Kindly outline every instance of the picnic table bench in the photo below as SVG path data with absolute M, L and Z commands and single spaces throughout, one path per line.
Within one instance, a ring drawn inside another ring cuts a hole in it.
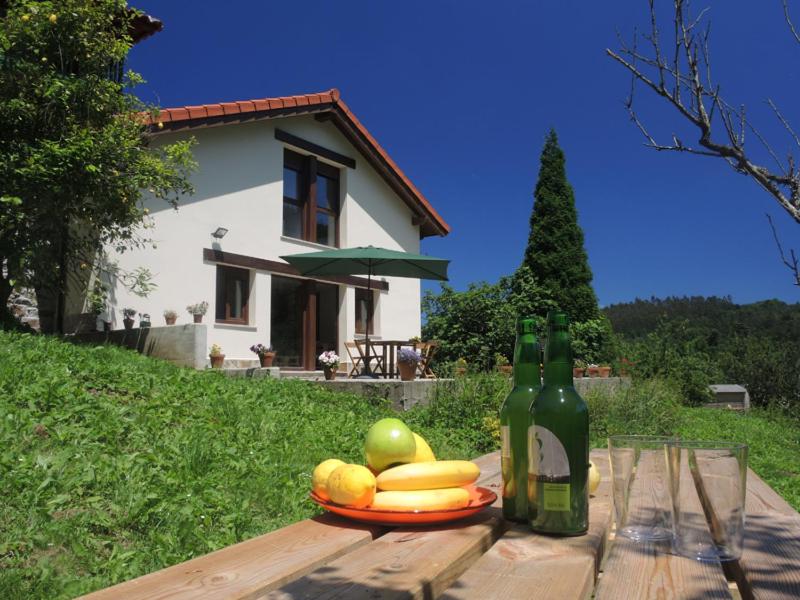
M 500 502 L 469 519 L 443 526 L 391 528 L 361 525 L 327 513 L 83 597 L 88 600 L 246 600 L 326 598 L 365 599 L 411 598 L 459 600 L 531 598 L 561 600 L 611 599 L 698 599 L 753 598 L 761 600 L 800 599 L 800 515 L 754 473 L 748 470 L 745 547 L 741 560 L 726 564 L 698 562 L 671 554 L 667 544 L 639 543 L 614 535 L 607 451 L 594 450 L 591 457 L 603 475 L 602 483 L 590 500 L 590 529 L 586 536 L 563 538 L 535 535 L 524 525 L 510 524 L 501 517 Z M 478 484 L 500 491 L 500 454 L 492 453 L 475 460 L 482 470 Z

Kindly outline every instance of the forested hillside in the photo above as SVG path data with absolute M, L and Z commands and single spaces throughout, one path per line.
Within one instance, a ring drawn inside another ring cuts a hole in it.
M 692 403 L 703 402 L 709 383 L 736 383 L 746 386 L 754 403 L 760 405 L 776 405 L 796 416 L 800 416 L 800 305 L 771 300 L 745 305 L 736 305 L 730 298 L 672 297 L 664 299 L 637 300 L 630 303 L 612 305 L 604 309 L 619 339 L 619 355 L 634 364 L 633 370 L 646 377 L 659 376 L 672 378 L 681 386 L 685 399 Z
M 654 331 L 661 320 L 675 321 L 687 320 L 694 331 L 707 331 L 709 336 L 723 339 L 738 335 L 758 335 L 779 340 L 800 341 L 800 303 L 788 304 L 778 300 L 771 300 L 742 305 L 733 303 L 730 297 L 669 297 L 665 299 L 652 298 L 648 300 L 637 299 L 633 302 L 610 305 L 603 310 L 611 321 L 615 332 L 631 339 L 639 338 Z

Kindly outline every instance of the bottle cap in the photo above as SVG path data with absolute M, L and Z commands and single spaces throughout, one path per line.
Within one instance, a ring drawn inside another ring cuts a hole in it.
M 517 334 L 536 334 L 535 322 L 533 319 L 529 318 L 518 319 L 517 326 Z
M 547 318 L 548 325 L 550 329 L 561 330 L 568 329 L 569 325 L 569 318 L 566 313 L 554 311 L 549 311 Z

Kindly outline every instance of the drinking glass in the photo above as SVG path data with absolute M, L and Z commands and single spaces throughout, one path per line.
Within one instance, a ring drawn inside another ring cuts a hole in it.
M 676 441 L 668 442 L 666 451 L 670 480 L 674 529 L 673 547 L 677 554 L 702 561 L 726 561 L 740 558 L 742 551 L 748 446 L 744 444 L 724 441 Z
M 610 459 L 614 507 L 618 535 L 641 541 L 668 540 L 672 538 L 672 509 L 670 499 L 669 480 L 666 463 L 665 444 L 677 438 L 668 436 L 619 435 L 610 437 L 608 442 Z

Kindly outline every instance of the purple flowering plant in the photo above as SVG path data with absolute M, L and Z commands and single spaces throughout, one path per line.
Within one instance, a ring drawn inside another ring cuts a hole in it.
M 422 361 L 422 356 L 420 352 L 411 348 L 400 348 L 397 355 L 397 361 L 400 363 L 406 363 L 415 365 Z
M 260 343 L 250 346 L 250 351 L 254 353 L 260 357 L 270 353 L 275 352 L 271 345 L 267 346 Z

